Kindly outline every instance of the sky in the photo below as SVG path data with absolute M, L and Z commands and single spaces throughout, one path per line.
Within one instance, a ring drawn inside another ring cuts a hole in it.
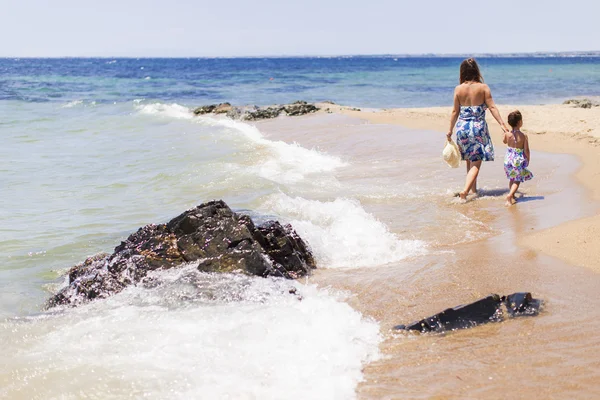
M 578 51 L 600 51 L 600 25 L 597 21 L 600 14 L 600 0 L 545 0 L 456 1 L 450 0 L 254 0 L 250 1 L 234 0 L 100 0 L 0 0 L 0 57 L 212 57 L 245 56 L 393 54 L 464 54 Z

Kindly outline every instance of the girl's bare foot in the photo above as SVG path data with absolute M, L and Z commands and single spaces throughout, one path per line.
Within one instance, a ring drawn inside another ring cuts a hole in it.
M 506 196 L 506 199 L 505 206 L 509 207 L 513 205 L 512 198 L 513 200 L 513 198 L 510 194 Z

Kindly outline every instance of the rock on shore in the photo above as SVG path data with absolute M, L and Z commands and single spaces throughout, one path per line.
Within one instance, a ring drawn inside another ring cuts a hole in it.
M 563 102 L 563 104 L 566 104 L 571 105 L 578 108 L 589 108 L 596 107 L 600 106 L 600 102 L 586 98 L 582 98 L 584 99 L 570 99 Z
M 195 115 L 212 114 L 226 114 L 228 118 L 243 120 L 256 120 L 276 118 L 280 115 L 297 116 L 316 112 L 320 109 L 313 104 L 308 103 L 304 101 L 297 101 L 290 104 L 261 107 L 257 106 L 245 106 L 241 107 L 233 106 L 229 103 L 212 104 L 199 107 L 193 111 Z
M 143 226 L 115 248 L 112 254 L 98 254 L 71 268 L 68 273 L 69 284 L 48 300 L 47 306 L 66 305 L 76 305 L 98 298 L 105 298 L 121 291 L 128 286 L 142 282 L 150 271 L 173 268 L 189 262 L 198 262 L 198 270 L 208 272 L 242 272 L 250 275 L 283 277 L 293 279 L 307 274 L 316 267 L 313 256 L 306 244 L 289 225 L 282 226 L 279 222 L 269 221 L 257 227 L 247 215 L 234 213 L 222 200 L 202 204 L 181 214 L 165 224 Z

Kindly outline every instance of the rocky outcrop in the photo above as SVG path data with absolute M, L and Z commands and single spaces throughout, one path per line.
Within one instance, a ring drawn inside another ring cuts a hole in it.
M 229 112 L 232 108 L 231 104 L 227 102 L 223 103 L 202 106 L 197 108 L 194 110 L 194 114 L 198 115 L 201 114 L 213 113 L 216 114 L 221 114 Z
M 520 292 L 505 296 L 501 296 L 494 294 L 469 304 L 459 306 L 447 309 L 439 313 L 407 325 L 398 325 L 393 328 L 397 330 L 405 330 L 418 331 L 422 333 L 429 332 L 442 332 L 473 327 L 479 325 L 491 322 L 498 322 L 503 320 L 506 314 L 510 317 L 525 316 L 533 316 L 538 314 L 542 305 L 542 301 L 538 299 L 534 299 L 529 292 Z
M 143 226 L 115 248 L 112 254 L 98 254 L 71 268 L 68 273 L 69 284 L 48 300 L 47 307 L 65 304 L 75 305 L 98 298 L 104 298 L 121 291 L 128 286 L 142 282 L 151 270 L 174 268 L 188 262 L 197 262 L 199 271 L 214 272 L 238 272 L 265 277 L 274 276 L 292 279 L 305 275 L 316 267 L 314 259 L 306 244 L 289 225 L 282 226 L 279 222 L 269 221 L 257 227 L 247 215 L 235 213 L 222 201 L 211 201 L 186 211 L 165 224 Z
M 202 106 L 195 109 L 194 115 L 212 114 L 226 114 L 226 116 L 233 119 L 246 120 L 250 121 L 275 118 L 280 115 L 297 116 L 316 112 L 320 109 L 313 104 L 308 103 L 304 101 L 297 101 L 291 104 L 261 107 L 257 106 L 251 106 L 235 107 L 228 103 L 215 104 Z
M 570 99 L 563 102 L 563 104 L 568 104 L 573 106 L 577 108 L 589 108 L 596 107 L 600 106 L 600 102 L 593 100 L 585 98 L 581 99 Z

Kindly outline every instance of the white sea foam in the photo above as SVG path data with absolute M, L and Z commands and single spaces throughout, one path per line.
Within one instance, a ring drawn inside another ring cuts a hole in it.
M 57 314 L 22 320 L 0 322 L 3 364 L 0 368 L 0 397 L 47 398 L 77 398 L 83 393 L 92 393 L 99 398 L 145 397 L 178 399 L 201 398 L 214 399 L 355 398 L 355 387 L 362 378 L 363 364 L 378 357 L 379 327 L 343 302 L 338 294 L 288 281 L 226 274 L 204 274 L 191 267 L 154 275 L 158 282 L 152 290 L 134 286 L 111 298 Z M 297 294 L 288 293 L 291 285 L 297 290 Z
M 257 127 L 249 124 L 228 119 L 200 118 L 198 120 L 208 124 L 224 127 L 239 133 L 252 142 L 254 146 L 267 149 L 267 154 L 262 156 L 251 169 L 255 173 L 264 178 L 280 183 L 295 183 L 305 179 L 309 175 L 333 171 L 348 164 L 338 157 L 324 153 L 314 149 L 305 148 L 296 143 L 290 143 L 270 140 L 264 137 Z
M 175 103 L 171 104 L 158 103 L 144 104 L 138 103 L 134 103 L 139 113 L 143 114 L 180 119 L 191 119 L 193 115 L 189 108 Z
M 72 108 L 77 106 L 83 104 L 83 100 L 75 100 L 70 102 L 69 102 L 63 105 L 62 104 L 62 108 Z
M 189 108 L 176 104 L 164 104 L 160 103 L 144 104 L 134 104 L 140 113 L 179 119 L 189 119 L 200 124 L 217 127 L 227 130 L 230 134 L 238 137 L 246 141 L 256 150 L 261 150 L 260 156 L 253 160 L 253 165 L 249 166 L 249 171 L 261 177 L 275 182 L 288 184 L 302 181 L 311 175 L 334 171 L 336 169 L 348 165 L 341 158 L 312 149 L 306 149 L 295 143 L 288 143 L 281 141 L 275 141 L 265 138 L 257 127 L 246 123 L 225 118 L 220 119 L 200 116 L 195 117 Z
M 342 268 L 371 267 L 401 260 L 412 256 L 421 255 L 427 252 L 425 242 L 418 240 L 403 240 L 388 230 L 387 226 L 364 210 L 357 200 L 339 198 L 329 202 L 310 200 L 299 197 L 291 197 L 284 194 L 276 194 L 269 197 L 262 207 L 264 211 L 276 214 L 292 224 L 301 237 L 308 242 L 317 259 L 317 264 L 322 267 L 329 268 Z

